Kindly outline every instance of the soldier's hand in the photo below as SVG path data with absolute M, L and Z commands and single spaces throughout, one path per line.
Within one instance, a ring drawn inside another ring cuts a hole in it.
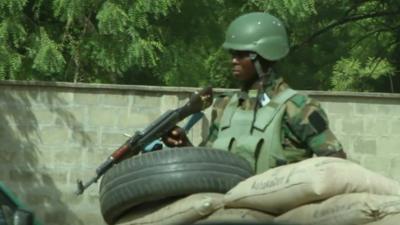
M 162 140 L 166 146 L 171 147 L 176 147 L 193 146 L 189 139 L 188 138 L 185 131 L 181 128 L 177 126 L 172 129 L 163 137 L 162 136 Z

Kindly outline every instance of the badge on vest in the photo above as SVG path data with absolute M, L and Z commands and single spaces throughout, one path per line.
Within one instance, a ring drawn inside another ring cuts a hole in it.
M 264 93 L 264 94 L 260 96 L 259 101 L 259 103 L 262 105 L 260 106 L 264 106 L 266 105 L 270 102 L 270 98 L 268 97 L 266 93 Z

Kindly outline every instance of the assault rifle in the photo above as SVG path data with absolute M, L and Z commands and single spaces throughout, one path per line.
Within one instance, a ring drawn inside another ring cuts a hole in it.
M 183 106 L 174 110 L 169 110 L 163 114 L 142 131 L 138 131 L 131 137 L 120 147 L 111 154 L 96 170 L 96 174 L 92 179 L 85 183 L 80 180 L 77 181 L 77 190 L 75 193 L 78 195 L 82 194 L 91 184 L 96 183 L 99 178 L 114 165 L 122 161 L 123 160 L 138 154 L 143 151 L 146 146 L 155 140 L 163 136 L 177 125 L 176 124 L 191 114 L 197 113 L 209 107 L 212 103 L 213 95 L 211 87 L 207 87 L 193 94 L 187 103 Z

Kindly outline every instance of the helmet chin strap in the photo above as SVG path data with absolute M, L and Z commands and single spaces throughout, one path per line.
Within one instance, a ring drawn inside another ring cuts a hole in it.
M 254 125 L 256 119 L 258 108 L 260 107 L 263 96 L 262 95 L 264 91 L 264 89 L 268 79 L 270 79 L 269 75 L 267 74 L 271 74 L 272 70 L 270 66 L 267 71 L 264 71 L 264 70 L 259 59 L 259 56 L 255 53 L 251 53 L 250 56 L 256 71 L 258 75 L 259 87 L 258 86 L 256 101 L 253 112 L 253 119 L 251 128 L 250 132 L 251 134 L 253 133 Z
M 254 65 L 257 73 L 259 77 L 260 81 L 261 80 L 265 79 L 267 74 L 268 74 L 268 70 L 266 73 L 263 69 L 261 65 L 260 60 L 256 59 L 253 62 Z
M 267 71 L 264 71 L 264 70 L 259 59 L 259 56 L 255 53 L 251 53 L 250 56 L 251 61 L 252 59 L 253 64 L 258 75 L 260 81 L 262 82 L 267 81 L 265 80 L 270 78 L 266 76 L 268 75 L 266 74 L 270 74 L 272 70 L 270 66 Z

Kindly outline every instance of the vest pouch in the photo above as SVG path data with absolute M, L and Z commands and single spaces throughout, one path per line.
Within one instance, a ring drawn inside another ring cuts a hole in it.
M 213 142 L 212 147 L 213 148 L 223 150 L 230 151 L 230 149 L 231 145 L 234 140 L 234 138 L 232 137 L 219 137 Z
M 255 169 L 257 158 L 256 160 L 257 155 L 261 150 L 263 143 L 264 139 L 260 137 L 247 135 L 249 136 L 244 136 L 239 138 L 235 141 L 234 145 L 232 148 L 232 152 L 243 157 L 244 158 L 248 161 L 249 161 L 253 169 Z
M 297 93 L 295 90 L 288 88 L 271 99 L 271 101 L 265 106 L 260 108 L 257 114 L 256 120 L 254 124 L 254 127 L 261 131 L 265 131 L 265 130 L 269 124 L 273 121 L 274 117 L 282 110 L 284 110 L 284 106 L 285 102 Z
M 237 108 L 237 94 L 233 95 L 228 104 L 225 108 L 223 112 L 219 127 L 220 127 L 220 130 L 224 130 L 230 127 L 231 125 L 232 116 L 233 116 Z
M 264 131 L 278 113 L 281 108 L 281 107 L 273 102 L 270 102 L 267 106 L 263 107 L 258 110 L 256 120 L 254 124 L 254 127 L 260 131 Z

